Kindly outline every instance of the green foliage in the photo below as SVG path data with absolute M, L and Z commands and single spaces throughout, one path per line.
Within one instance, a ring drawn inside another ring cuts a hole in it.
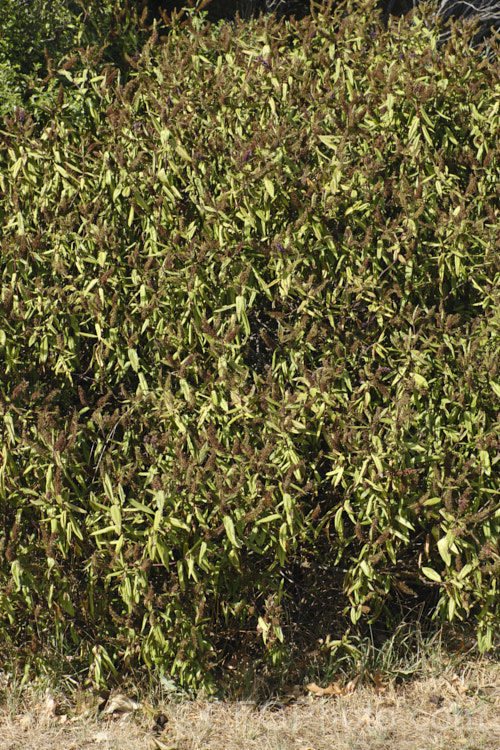
M 0 5 L 0 115 L 13 113 L 16 107 L 22 105 L 26 77 L 41 68 L 44 61 L 44 49 L 53 50 L 60 42 L 64 46 L 71 24 L 71 14 L 63 2 L 47 3 L 38 1 L 32 2 L 18 2 L 18 0 L 4 0 Z
M 2 101 L 1 108 L 4 113 L 13 113 L 16 107 L 22 103 L 22 98 L 21 94 L 22 90 L 15 70 L 8 61 L 0 61 L 0 96 Z
M 1 47 L 2 56 L 10 61 L 24 75 L 30 74 L 45 63 L 44 48 L 50 57 L 56 56 L 74 41 L 75 23 L 82 10 L 81 6 L 69 0 L 4 0 L 0 6 L 0 26 L 2 30 Z
M 8 643 L 69 653 L 88 660 L 98 683 L 137 663 L 167 671 L 185 686 L 212 689 L 236 653 L 240 665 L 265 663 L 276 671 L 288 655 L 321 633 L 331 653 L 350 648 L 347 629 L 397 614 L 401 601 L 426 601 L 441 620 L 476 618 L 480 647 L 490 648 L 499 615 L 499 288 L 499 67 L 483 60 L 456 34 L 438 55 L 435 34 L 418 12 L 387 30 L 374 19 L 372 3 L 339 8 L 331 18 L 277 25 L 273 20 L 207 28 L 195 16 L 183 30 L 174 24 L 163 46 L 150 39 L 125 82 L 119 70 L 94 68 L 87 56 L 51 79 L 56 103 L 45 128 L 18 114 L 5 122 L 0 153 L 1 225 L 0 391 L 3 426 L 0 472 L 0 508 L 5 535 L 0 574 L 0 630 Z
M 26 109 L 43 121 L 43 112 L 51 109 L 54 104 L 52 72 L 72 59 L 73 66 L 84 50 L 92 57 L 95 65 L 110 62 L 124 73 L 129 67 L 127 58 L 142 49 L 147 33 L 141 19 L 141 10 L 121 0 L 107 0 L 103 2 L 92 2 L 85 7 L 81 2 L 69 0 L 22 0 L 4 0 L 0 6 L 0 26 L 2 33 L 0 40 L 0 115 L 12 116 L 16 107 Z

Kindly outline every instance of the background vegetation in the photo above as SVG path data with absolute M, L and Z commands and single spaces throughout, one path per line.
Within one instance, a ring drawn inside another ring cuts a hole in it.
M 499 65 L 468 45 L 471 36 L 455 29 L 439 48 L 440 27 L 429 21 L 429 8 L 386 27 L 372 3 L 358 3 L 295 22 L 268 18 L 209 26 L 197 14 L 173 20 L 163 41 L 156 32 L 131 56 L 139 30 L 119 38 L 121 59 L 113 65 L 107 48 L 84 46 L 59 61 L 3 122 L 0 156 L 1 279 L 0 390 L 2 412 L 0 626 L 3 637 L 27 663 L 64 654 L 99 683 L 143 666 L 170 674 L 185 686 L 213 690 L 225 674 L 250 681 L 254 670 L 267 670 L 270 679 L 288 668 L 300 676 L 311 658 L 335 659 L 355 647 L 355 638 L 375 621 L 390 628 L 419 605 L 427 616 L 474 622 L 481 649 L 491 648 L 498 623 L 500 493 L 498 488 L 499 436 Z
M 100 59 L 119 67 L 123 75 L 128 70 L 128 59 L 141 49 L 153 24 L 158 24 L 163 30 L 162 39 L 173 17 L 183 16 L 190 7 L 202 8 L 208 21 L 233 20 L 236 16 L 248 20 L 262 14 L 274 13 L 278 19 L 293 18 L 299 20 L 321 9 L 323 3 L 319 0 L 231 0 L 105 0 L 52 0 L 45 2 L 38 0 L 3 0 L 0 4 L 0 115 L 12 113 L 16 106 L 27 106 L 31 111 L 43 109 L 46 91 L 37 84 L 70 57 L 75 48 L 90 48 L 100 53 Z M 477 25 L 469 41 L 476 47 L 485 41 L 490 57 L 492 53 L 489 41 L 500 29 L 500 10 L 497 3 L 489 0 L 477 0 L 475 4 L 446 0 L 441 0 L 429 17 L 430 23 L 435 24 L 439 20 L 448 22 L 440 34 L 440 41 L 449 36 L 450 30 L 449 21 L 457 18 Z M 409 0 L 379 0 L 376 8 L 382 12 L 382 20 L 386 26 L 391 16 L 406 15 L 417 4 Z M 328 13 L 322 17 L 328 22 Z

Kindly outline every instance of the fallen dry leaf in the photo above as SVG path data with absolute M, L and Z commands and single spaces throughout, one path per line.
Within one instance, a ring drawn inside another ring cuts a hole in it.
M 347 695 L 354 692 L 355 689 L 360 678 L 360 674 L 353 679 L 347 683 L 347 684 L 342 691 L 342 695 Z
M 168 745 L 163 742 L 155 737 L 151 737 L 151 746 L 153 749 L 162 750 L 177 750 L 178 746 L 176 745 Z
M 133 712 L 134 711 L 139 708 L 139 704 L 123 694 L 119 693 L 109 698 L 109 699 L 103 713 L 108 716 L 118 716 Z
M 341 695 L 343 692 L 342 688 L 336 683 L 330 683 L 327 687 L 323 688 L 320 687 L 314 683 L 309 683 L 306 687 L 310 692 L 317 696 L 332 695 Z
M 445 680 L 455 693 L 462 697 L 466 695 L 468 691 L 468 686 L 463 679 L 461 679 L 458 675 L 454 674 L 449 678 L 445 677 Z
M 382 695 L 386 692 L 387 686 L 383 679 L 382 675 L 379 669 L 373 673 L 372 678 L 375 687 L 375 691 L 377 695 Z
M 350 681 L 342 688 L 339 682 L 331 683 L 326 687 L 324 688 L 319 687 L 316 683 L 311 683 L 306 685 L 306 689 L 318 697 L 327 695 L 342 696 L 348 695 L 354 691 L 361 676 L 357 675 L 354 679 Z

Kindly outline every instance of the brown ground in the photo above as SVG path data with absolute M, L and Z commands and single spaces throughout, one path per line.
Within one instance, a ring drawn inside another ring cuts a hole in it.
M 457 674 L 452 671 L 397 687 L 384 683 L 377 674 L 371 687 L 334 684 L 329 687 L 329 694 L 320 696 L 318 686 L 298 689 L 283 700 L 257 707 L 249 702 L 226 703 L 210 701 L 169 702 L 154 707 L 146 700 L 138 704 L 119 705 L 114 716 L 105 715 L 113 707 L 109 701 L 100 715 L 89 698 L 81 694 L 69 700 L 62 698 L 56 700 L 50 692 L 37 696 L 26 691 L 16 700 L 6 691 L 7 700 L 0 708 L 0 750 L 172 750 L 383 750 L 448 750 L 452 748 L 467 750 L 500 750 L 500 664 L 478 661 Z M 154 721 L 162 712 L 166 724 L 161 727 Z

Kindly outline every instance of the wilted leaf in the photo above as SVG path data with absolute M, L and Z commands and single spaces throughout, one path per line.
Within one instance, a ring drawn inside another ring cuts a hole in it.
M 150 744 L 151 744 L 151 748 L 159 750 L 178 750 L 179 746 L 178 744 L 170 744 L 172 743 L 167 744 L 156 737 L 151 737 Z
M 387 691 L 387 686 L 383 679 L 382 675 L 380 670 L 376 670 L 372 675 L 372 679 L 374 683 L 375 688 L 375 692 L 379 695 L 383 694 Z
M 314 683 L 309 683 L 306 687 L 308 691 L 319 697 L 327 695 L 340 695 L 344 694 L 344 691 L 338 683 L 330 683 L 327 687 L 323 688 L 320 687 Z
M 345 687 L 343 689 L 341 694 L 346 695 L 354 692 L 358 683 L 360 679 L 360 676 L 358 675 L 347 683 Z
M 469 689 L 469 685 L 462 678 L 455 674 L 453 674 L 450 678 L 446 677 L 444 678 L 453 691 L 461 697 L 466 695 Z
M 117 716 L 133 712 L 139 708 L 139 704 L 123 694 L 119 693 L 109 698 L 103 713 L 107 715 Z

